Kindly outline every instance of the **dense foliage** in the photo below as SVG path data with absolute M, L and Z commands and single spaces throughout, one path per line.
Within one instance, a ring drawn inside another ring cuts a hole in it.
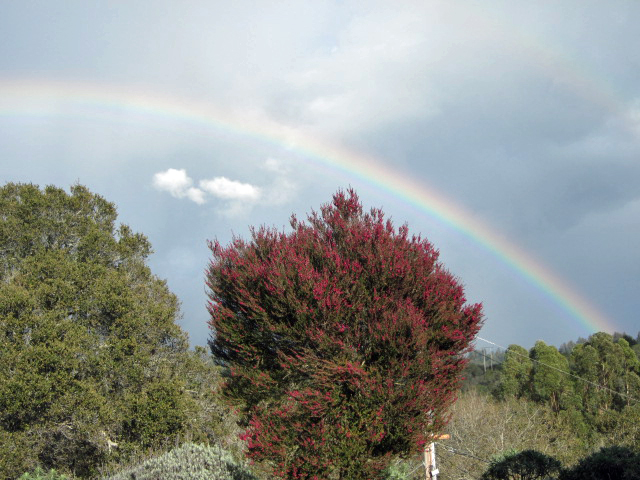
M 9 184 L 0 189 L 0 479 L 11 479 L 38 466 L 86 477 L 95 474 L 98 465 L 119 461 L 143 449 L 158 448 L 191 430 L 207 435 L 199 410 L 214 377 L 213 366 L 207 367 L 201 354 L 187 352 L 187 338 L 175 322 L 179 315 L 178 302 L 164 282 L 153 275 L 145 263 L 152 249 L 147 239 L 125 225 L 115 226 L 117 213 L 113 204 L 77 185 L 68 193 L 52 186 L 41 190 L 35 185 Z
M 559 480 L 594 480 L 609 479 L 632 480 L 640 480 L 640 453 L 625 447 L 614 446 L 604 448 L 580 460 L 576 465 L 563 471 L 559 477 Z
M 481 305 L 466 305 L 462 287 L 437 261 L 438 253 L 426 240 L 410 235 L 405 225 L 396 230 L 379 209 L 365 214 L 355 192 L 338 192 L 331 202 L 309 216 L 307 224 L 292 217 L 290 234 L 264 228 L 253 231 L 251 242 L 236 238 L 230 246 L 211 243 L 213 258 L 207 274 L 210 297 L 211 325 L 216 332 L 211 345 L 213 353 L 230 366 L 232 375 L 226 386 L 226 395 L 242 403 L 249 422 L 246 437 L 251 458 L 269 462 L 273 475 L 283 478 L 310 478 L 369 479 L 378 477 L 394 455 L 415 452 L 434 434 L 442 431 L 459 386 L 459 375 L 465 363 L 463 355 L 481 324 Z
M 599 439 L 608 438 L 618 444 L 640 448 L 640 360 L 626 338 L 622 335 L 614 336 L 601 332 L 563 349 L 564 355 L 555 346 L 549 346 L 540 341 L 528 352 L 518 345 L 512 345 L 507 349 L 501 371 L 500 382 L 494 393 L 500 399 L 513 398 L 528 399 L 540 404 L 548 405 L 557 415 L 558 422 L 566 422 L 586 445 L 598 444 Z

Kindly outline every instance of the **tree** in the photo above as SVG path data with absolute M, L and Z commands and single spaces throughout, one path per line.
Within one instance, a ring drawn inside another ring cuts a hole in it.
M 507 348 L 500 376 L 500 383 L 495 391 L 496 398 L 504 399 L 515 396 L 517 398 L 525 397 L 529 398 L 532 367 L 532 363 L 526 349 L 516 344 L 512 344 Z
M 588 415 L 595 416 L 603 412 L 620 411 L 630 403 L 631 398 L 636 396 L 640 390 L 640 363 L 626 340 L 622 338 L 615 344 L 611 335 L 602 332 L 592 335 L 586 343 L 577 346 L 572 353 L 576 374 L 592 383 L 581 382 L 580 391 L 585 411 Z M 596 387 L 595 384 L 605 388 Z
M 557 473 L 561 470 L 561 463 L 553 457 L 546 455 L 535 450 L 527 450 L 517 453 L 508 454 L 491 462 L 489 467 L 482 476 L 480 480 L 541 480 L 549 478 L 549 475 Z
M 213 256 L 207 275 L 213 336 L 210 343 L 213 353 L 230 367 L 231 376 L 224 389 L 229 399 L 242 404 L 248 427 L 245 436 L 251 458 L 268 462 L 274 475 L 281 478 L 374 478 L 389 465 L 392 456 L 412 453 L 444 428 L 458 388 L 465 354 L 481 323 L 481 304 L 467 305 L 461 284 L 439 263 L 437 250 L 419 236 L 410 236 L 406 225 L 396 229 L 377 208 L 365 214 L 355 191 L 335 193 L 332 202 L 308 217 L 308 224 L 291 217 L 291 233 L 264 228 L 252 230 L 251 242 L 236 238 L 225 248 L 217 241 L 210 244 Z
M 34 185 L 8 183 L 0 191 L 0 478 L 15 478 L 23 472 L 37 467 L 54 468 L 81 476 L 92 476 L 98 465 L 124 458 L 138 450 L 168 443 L 185 431 L 194 416 L 196 401 L 184 391 L 190 381 L 185 367 L 198 361 L 187 350 L 187 337 L 175 322 L 179 315 L 178 301 L 164 282 L 153 275 L 145 262 L 152 249 L 147 239 L 125 225 L 115 226 L 117 215 L 114 205 L 80 185 L 72 186 L 70 194 L 51 185 L 43 190 Z
M 569 366 L 567 358 L 560 353 L 554 346 L 548 346 L 544 341 L 537 341 L 534 346 L 530 351 L 530 355 L 533 365 L 531 386 L 534 400 L 541 402 L 548 402 L 554 412 L 559 412 L 562 407 L 567 407 L 565 399 L 572 396 L 573 390 L 569 375 Z
M 563 471 L 558 479 L 562 480 L 592 480 L 609 479 L 632 480 L 640 480 L 640 456 L 637 452 L 625 447 L 615 446 L 601 448 L 603 449 L 584 458 L 577 464 L 570 468 Z

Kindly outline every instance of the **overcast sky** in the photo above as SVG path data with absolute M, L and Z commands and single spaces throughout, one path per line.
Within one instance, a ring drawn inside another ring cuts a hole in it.
M 415 2 L 363 1 L 35 1 L 0 1 L 0 180 L 67 187 L 78 181 L 117 204 L 121 221 L 148 236 L 156 250 L 149 264 L 182 300 L 183 324 L 194 344 L 205 344 L 208 336 L 204 271 L 210 257 L 206 240 L 230 241 L 233 233 L 247 238 L 250 225 L 266 224 L 285 229 L 292 212 L 301 217 L 326 202 L 337 189 L 353 186 L 367 207 L 380 207 L 399 225 L 407 221 L 411 231 L 427 237 L 441 252 L 441 261 L 464 283 L 469 301 L 483 303 L 487 320 L 480 336 L 504 346 L 514 342 L 529 347 L 538 339 L 555 344 L 591 334 L 587 319 L 565 308 L 566 292 L 575 292 L 574 303 L 591 304 L 606 326 L 637 335 L 640 322 L 640 1 L 419 1 Z M 475 232 L 445 222 L 428 209 L 405 202 L 402 191 L 384 189 L 386 168 L 459 209 L 494 236 L 521 249 L 533 263 L 547 270 L 567 291 L 536 283 L 477 239 Z M 355 157 L 371 159 L 371 171 L 353 170 L 347 162 Z M 327 152 L 344 152 L 329 160 L 322 155 Z

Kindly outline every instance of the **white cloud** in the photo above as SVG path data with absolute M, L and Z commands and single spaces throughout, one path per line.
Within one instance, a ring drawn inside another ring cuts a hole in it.
M 260 196 L 260 189 L 257 187 L 247 183 L 243 183 L 228 179 L 225 177 L 215 177 L 214 179 L 202 180 L 199 183 L 200 188 L 212 195 L 218 198 L 226 200 L 247 200 L 252 201 L 257 200 Z
M 192 180 L 187 175 L 185 169 L 175 169 L 171 168 L 166 171 L 156 173 L 153 178 L 153 183 L 156 188 L 160 190 L 168 191 L 172 196 L 180 198 L 180 197 L 184 196 L 184 191 L 192 184 Z
M 186 198 L 200 205 L 206 203 L 208 195 L 224 201 L 225 206 L 217 211 L 226 216 L 233 217 L 245 214 L 253 208 L 255 201 L 260 199 L 270 204 L 281 204 L 290 199 L 293 188 L 286 179 L 276 178 L 273 187 L 267 188 L 264 196 L 261 188 L 248 183 L 244 183 L 223 177 L 216 177 L 199 181 L 199 188 L 193 186 L 194 182 L 188 175 L 185 169 L 170 168 L 165 171 L 157 172 L 153 177 L 153 186 L 158 190 L 167 192 L 175 198 Z M 271 164 L 266 169 L 278 169 L 275 163 Z
M 186 192 L 186 196 L 191 200 L 198 204 L 203 204 L 206 202 L 205 197 L 205 192 L 199 189 L 194 187 L 189 187 Z
M 186 170 L 170 168 L 168 170 L 156 173 L 153 177 L 153 185 L 156 189 L 170 193 L 175 198 L 187 198 L 198 204 L 203 204 L 207 202 L 207 197 L 213 197 L 223 202 L 216 209 L 219 214 L 229 217 L 243 216 L 252 210 L 259 199 L 262 206 L 279 206 L 290 202 L 295 196 L 298 190 L 298 184 L 290 178 L 291 166 L 285 161 L 269 157 L 260 167 L 273 175 L 271 181 L 264 186 L 258 186 L 230 179 L 223 176 L 200 180 L 197 187 L 193 186 L 194 182 L 187 174 Z
M 204 192 L 198 188 L 192 187 L 193 181 L 187 174 L 185 169 L 177 169 L 169 168 L 167 171 L 156 173 L 153 177 L 153 186 L 160 191 L 166 191 L 176 198 L 182 198 L 186 197 L 198 204 L 205 204 Z

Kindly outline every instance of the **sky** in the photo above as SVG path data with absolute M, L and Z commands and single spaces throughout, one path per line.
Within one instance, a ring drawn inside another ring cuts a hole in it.
M 483 302 L 485 321 L 479 337 L 503 346 L 516 343 L 530 348 L 537 339 L 556 345 L 602 330 L 638 334 L 640 327 L 640 151 L 640 3 L 631 0 L 593 1 L 321 1 L 59 1 L 0 2 L 0 181 L 69 187 L 78 182 L 118 205 L 119 221 L 148 236 L 155 250 L 148 263 L 182 301 L 181 325 L 189 334 L 192 345 L 205 345 L 209 336 L 205 274 L 211 256 L 206 242 L 216 239 L 227 244 L 234 235 L 249 238 L 250 226 L 268 225 L 286 231 L 291 213 L 301 218 L 328 201 L 337 190 L 354 187 L 366 208 L 379 207 L 399 226 L 405 223 L 439 249 L 441 262 L 462 282 L 469 302 Z

